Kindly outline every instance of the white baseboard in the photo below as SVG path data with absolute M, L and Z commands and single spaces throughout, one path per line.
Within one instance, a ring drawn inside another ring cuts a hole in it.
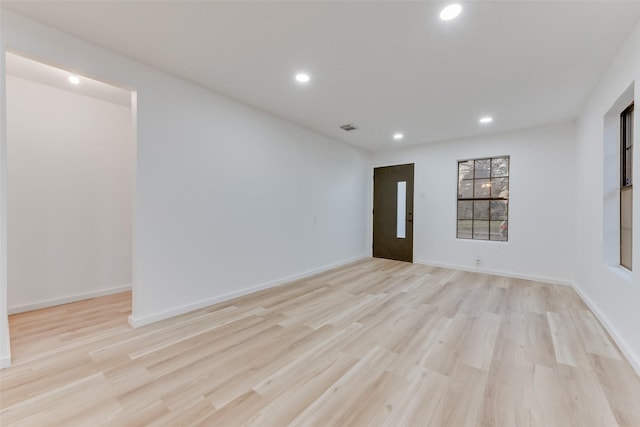
M 129 325 L 135 328 L 143 326 L 173 317 L 216 304 L 222 302 L 262 290 L 274 287 L 310 276 L 336 268 L 359 261 L 369 257 L 366 255 L 361 255 L 350 259 L 334 263 L 300 273 L 240 290 L 228 293 L 204 300 L 191 304 L 185 305 L 159 313 L 141 317 L 135 317 L 132 315 L 128 318 Z
M 52 299 L 35 303 L 19 306 L 9 307 L 7 311 L 9 315 L 45 308 L 65 304 L 83 300 L 128 291 L 132 289 L 131 285 L 124 286 L 80 294 L 59 298 Z
M 7 356 L 0 358 L 0 369 L 2 369 L 7 368 L 11 366 L 11 358 L 10 356 Z
M 518 279 L 521 279 L 539 282 L 557 285 L 568 286 L 574 287 L 573 282 L 569 281 L 555 279 L 542 276 L 527 275 L 497 270 L 478 268 L 472 268 L 467 266 L 461 265 L 439 263 L 425 260 L 414 260 L 414 263 L 430 266 L 446 268 L 470 272 L 474 272 Z
M 639 376 L 640 376 L 640 356 L 633 351 L 626 341 L 618 331 L 612 324 L 600 309 L 578 286 L 574 284 L 573 287 L 575 291 L 590 309 L 595 316 L 606 330 Z

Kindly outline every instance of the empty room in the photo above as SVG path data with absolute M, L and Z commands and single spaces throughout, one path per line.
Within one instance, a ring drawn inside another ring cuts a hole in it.
M 192 426 L 640 426 L 640 301 L 638 209 L 633 187 L 640 72 L 640 1 L 607 1 L 28 1 L 2 0 L 0 14 L 0 426 Z

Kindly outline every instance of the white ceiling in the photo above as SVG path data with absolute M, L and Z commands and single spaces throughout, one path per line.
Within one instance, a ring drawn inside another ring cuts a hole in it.
M 425 143 L 575 119 L 595 84 L 640 17 L 640 1 L 467 1 L 459 18 L 445 23 L 437 17 L 446 2 L 352 1 L 239 1 L 233 2 L 211 1 L 86 1 L 4 1 L 2 6 L 137 60 L 162 69 L 345 142 L 374 150 L 398 146 L 391 134 L 401 130 L 406 136 L 402 144 Z M 303 87 L 293 81 L 293 75 L 301 69 L 310 73 L 313 81 Z M 496 119 L 491 125 L 478 125 L 479 116 L 490 114 Z M 349 134 L 338 126 L 351 122 L 360 129 Z
M 8 52 L 6 53 L 6 73 L 10 75 L 83 95 L 129 107 L 131 106 L 131 92 L 127 90 L 102 82 L 82 76 L 21 56 Z M 71 84 L 68 77 L 72 75 L 79 77 L 80 81 L 77 85 Z

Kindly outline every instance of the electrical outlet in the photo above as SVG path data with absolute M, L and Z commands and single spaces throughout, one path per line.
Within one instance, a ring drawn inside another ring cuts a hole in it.
M 476 255 L 475 258 L 475 265 L 478 266 L 481 264 L 481 257 L 478 255 Z

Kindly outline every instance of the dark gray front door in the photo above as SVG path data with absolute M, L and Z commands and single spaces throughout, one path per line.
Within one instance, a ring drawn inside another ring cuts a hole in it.
M 373 226 L 373 256 L 383 258 L 411 262 L 413 261 L 413 203 L 414 181 L 414 164 L 402 165 L 374 168 Z

